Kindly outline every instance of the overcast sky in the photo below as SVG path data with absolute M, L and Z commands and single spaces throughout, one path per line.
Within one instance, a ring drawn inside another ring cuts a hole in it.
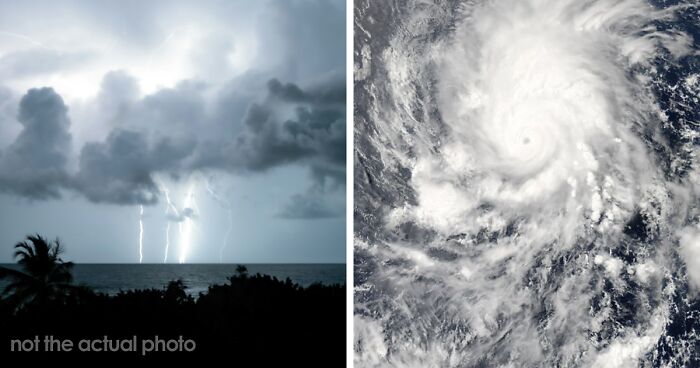
M 79 262 L 147 263 L 176 262 L 345 262 L 345 4 L 340 1 L 221 1 L 0 1 L 0 262 L 12 261 L 13 245 L 32 232 L 62 240 L 67 250 L 64 258 Z

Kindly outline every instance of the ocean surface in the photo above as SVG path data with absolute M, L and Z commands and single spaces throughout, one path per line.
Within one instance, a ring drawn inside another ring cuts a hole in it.
M 122 290 L 162 288 L 170 281 L 182 279 L 187 287 L 187 294 L 196 295 L 200 292 L 206 291 L 209 285 L 227 283 L 228 278 L 236 273 L 237 264 L 76 264 L 73 269 L 74 283 L 87 285 L 99 293 L 115 294 Z M 249 274 L 253 275 L 257 273 L 270 275 L 283 280 L 288 277 L 294 282 L 302 286 L 308 286 L 314 283 L 331 284 L 346 284 L 345 264 L 246 264 Z M 2 264 L 1 266 L 11 268 L 18 268 L 16 264 Z M 0 290 L 4 289 L 7 282 L 0 279 Z

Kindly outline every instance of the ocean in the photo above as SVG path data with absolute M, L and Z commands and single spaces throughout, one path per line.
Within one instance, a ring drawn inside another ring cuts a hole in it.
M 227 283 L 228 278 L 236 273 L 237 264 L 76 264 L 73 269 L 74 283 L 88 286 L 97 292 L 113 295 L 122 290 L 164 288 L 169 281 L 181 279 L 187 287 L 187 293 L 195 296 L 204 291 L 211 285 Z M 245 264 L 249 274 L 253 275 L 257 273 L 270 275 L 283 280 L 288 277 L 294 282 L 302 286 L 308 286 L 314 283 L 331 284 L 345 284 L 346 280 L 345 270 L 346 264 Z M 2 264 L 0 266 L 17 269 L 17 264 Z M 0 280 L 0 292 L 7 284 L 7 280 Z

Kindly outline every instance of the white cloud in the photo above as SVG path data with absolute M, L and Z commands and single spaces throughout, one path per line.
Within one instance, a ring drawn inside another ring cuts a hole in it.
M 679 254 L 685 263 L 689 282 L 696 292 L 700 290 L 700 230 L 696 227 L 687 227 L 680 231 L 679 246 Z

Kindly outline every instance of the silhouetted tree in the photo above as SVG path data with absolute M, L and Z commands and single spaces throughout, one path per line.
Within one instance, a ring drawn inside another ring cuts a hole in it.
M 248 272 L 247 267 L 243 265 L 237 265 L 236 270 L 237 275 L 240 277 L 244 278 L 247 276 Z
M 186 292 L 187 287 L 181 279 L 177 279 L 169 282 L 166 288 L 164 296 L 165 300 L 179 304 L 186 302 L 191 300 L 191 297 L 188 296 Z
M 72 287 L 72 277 L 71 270 L 74 263 L 63 261 L 60 257 L 63 250 L 58 239 L 51 243 L 39 235 L 27 236 L 27 240 L 15 245 L 16 251 L 14 255 L 21 270 L 0 267 L 0 279 L 10 279 L 9 283 L 2 292 L 2 296 L 16 309 L 26 305 L 36 304 L 40 305 L 63 297 Z
M 130 339 L 135 336 L 151 339 L 155 336 L 165 340 L 183 337 L 196 341 L 195 354 L 202 358 L 235 356 L 238 362 L 245 366 L 342 366 L 345 362 L 346 331 L 345 306 L 346 290 L 344 285 L 328 285 L 314 284 L 306 288 L 294 283 L 291 279 L 281 280 L 268 275 L 250 274 L 244 265 L 238 266 L 227 284 L 212 284 L 196 298 L 186 293 L 187 289 L 182 280 L 171 281 L 165 288 L 125 290 L 113 295 L 98 293 L 85 286 L 71 286 L 71 264 L 60 259 L 61 247 L 59 242 L 48 242 L 39 236 L 34 236 L 16 245 L 19 270 L 0 268 L 0 274 L 11 281 L 5 293 L 27 306 L 17 309 L 0 299 L 0 356 L 9 349 L 11 340 L 53 335 L 65 339 L 101 339 L 108 336 L 112 339 Z M 74 348 L 74 359 L 91 359 Z M 192 355 L 179 355 L 176 359 L 188 358 Z

